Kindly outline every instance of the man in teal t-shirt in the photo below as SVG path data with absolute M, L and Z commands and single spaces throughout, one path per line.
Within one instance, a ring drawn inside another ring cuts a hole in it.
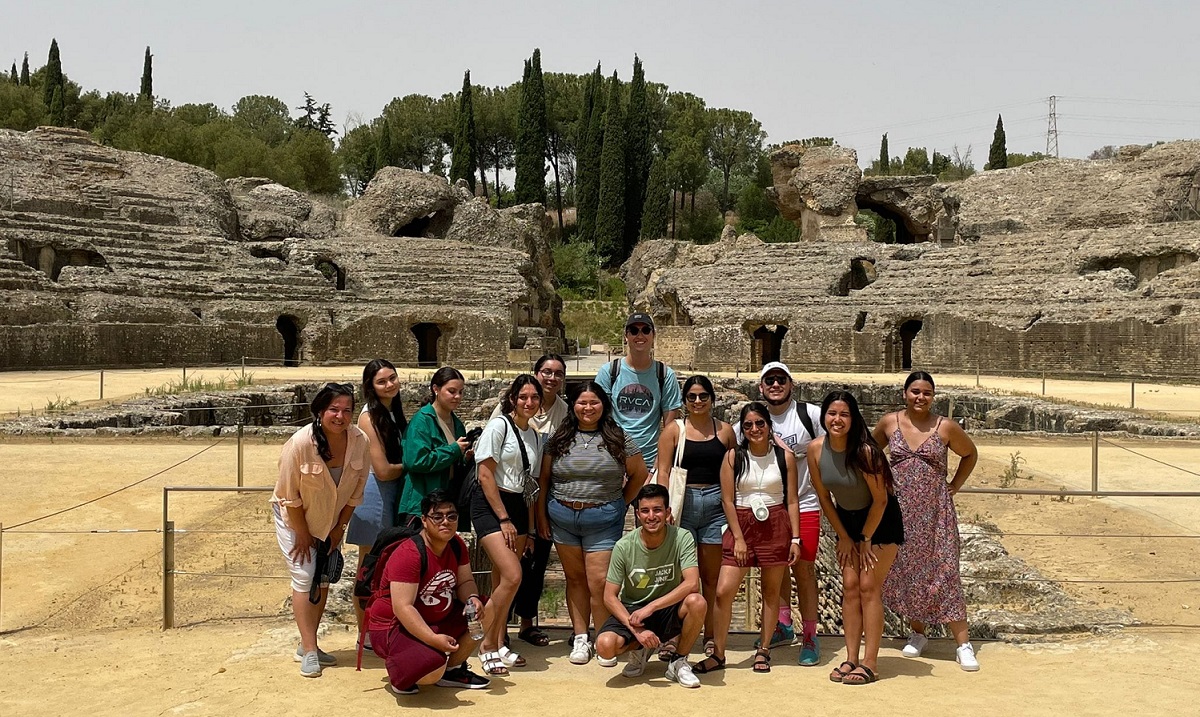
M 603 600 L 611 614 L 598 633 L 596 643 L 597 655 L 604 660 L 614 660 L 620 653 L 629 652 L 630 658 L 622 674 L 627 677 L 637 677 L 644 673 L 648 653 L 675 637 L 679 638 L 675 650 L 667 655 L 667 679 L 686 687 L 700 687 L 687 658 L 702 629 L 708 606 L 701 593 L 696 547 L 690 532 L 668 524 L 670 516 L 668 489 L 655 483 L 641 487 L 634 504 L 641 527 L 623 536 L 612 549 Z
M 651 317 L 644 313 L 634 313 L 628 317 L 625 329 L 627 356 L 604 365 L 598 370 L 595 381 L 608 392 L 613 405 L 614 420 L 633 440 L 641 450 L 646 465 L 653 474 L 658 441 L 663 425 L 678 418 L 682 403 L 682 396 L 677 378 L 671 368 L 653 359 L 651 355 L 655 340 L 655 328 Z

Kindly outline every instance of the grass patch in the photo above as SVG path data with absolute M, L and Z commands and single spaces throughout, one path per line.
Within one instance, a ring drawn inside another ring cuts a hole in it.
M 202 376 L 185 380 L 172 380 L 156 387 L 144 387 L 144 395 L 149 396 L 163 396 L 190 393 L 234 390 L 254 385 L 254 373 L 248 373 L 244 374 L 231 372 L 227 378 L 223 376 L 214 380 L 207 379 Z
M 567 337 L 579 339 L 581 346 L 602 343 L 620 347 L 628 308 L 626 301 L 589 301 L 564 301 L 561 316 Z
M 46 405 L 45 409 L 47 413 L 57 413 L 64 412 L 79 405 L 78 401 L 68 398 L 64 398 L 56 394 L 55 399 L 48 399 Z M 31 416 L 33 412 L 31 407 Z

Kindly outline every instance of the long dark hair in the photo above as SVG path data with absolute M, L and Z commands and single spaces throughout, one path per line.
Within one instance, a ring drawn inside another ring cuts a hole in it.
M 712 409 L 715 399 L 715 391 L 713 385 L 707 376 L 701 375 L 693 375 L 684 382 L 682 389 L 682 394 L 685 399 L 685 407 L 690 408 L 686 399 L 689 390 L 693 385 L 698 385 L 706 391 L 709 395 L 709 405 Z
M 930 374 L 924 371 L 912 371 L 906 379 L 903 385 L 903 390 L 906 391 L 914 381 L 924 381 L 929 383 L 931 387 L 936 390 L 933 378 Z
M 575 436 L 578 431 L 578 419 L 573 407 L 581 395 L 586 392 L 592 393 L 598 397 L 603 407 L 598 426 L 606 449 L 618 463 L 624 463 L 626 459 L 625 445 L 626 439 L 624 431 L 613 421 L 611 399 L 601 386 L 593 380 L 588 380 L 576 386 L 569 392 L 567 402 L 568 410 L 566 419 L 546 444 L 544 455 L 550 456 L 552 460 L 562 457 L 568 453 L 574 441 Z
M 544 390 L 539 381 L 532 374 L 520 374 L 515 378 L 503 399 L 501 410 L 504 414 L 512 413 L 515 409 L 517 399 L 521 390 L 528 385 L 534 386 L 540 399 L 544 399 Z
M 405 417 L 399 392 L 393 399 L 390 410 L 382 403 L 377 394 L 374 385 L 375 376 L 382 370 L 389 369 L 395 372 L 395 366 L 384 358 L 377 358 L 367 363 L 363 372 L 362 391 L 366 408 L 372 425 L 380 439 L 389 463 L 398 464 L 402 462 L 402 452 L 401 441 L 407 427 L 407 421 Z
M 352 410 L 353 410 L 355 400 L 354 387 L 350 384 L 326 383 L 318 392 L 310 404 L 310 409 L 313 416 L 312 429 L 313 436 L 317 446 L 318 453 L 323 460 L 328 461 L 334 458 L 327 438 L 320 422 L 320 416 L 338 396 L 349 396 Z
M 771 440 L 771 433 L 773 429 L 772 419 L 767 406 L 760 402 L 755 401 L 747 404 L 741 410 L 738 424 L 742 431 L 742 439 L 735 448 L 734 465 L 735 486 L 740 486 L 740 482 L 747 472 L 747 468 L 749 461 L 750 447 L 748 435 L 744 428 L 745 420 L 749 414 L 754 413 L 759 414 L 766 423 L 768 434 L 768 446 L 778 454 L 782 450 Z M 786 486 L 787 474 L 781 476 L 784 481 L 786 494 Z
M 828 436 L 828 427 L 826 423 L 826 414 L 831 404 L 838 401 L 846 403 L 851 413 L 851 424 L 848 434 L 845 460 L 847 467 L 856 470 L 861 474 L 866 473 L 882 475 L 889 493 L 893 488 L 893 475 L 884 453 L 874 439 L 860 410 L 857 400 L 849 391 L 835 390 L 828 393 L 821 403 L 821 423 Z
M 448 383 L 453 380 L 465 381 L 463 374 L 455 368 L 449 366 L 445 366 L 438 369 L 432 376 L 430 382 L 430 392 L 423 402 L 422 406 L 433 403 L 436 389 Z

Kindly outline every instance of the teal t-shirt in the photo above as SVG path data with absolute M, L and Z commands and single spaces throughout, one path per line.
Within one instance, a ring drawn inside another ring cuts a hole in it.
M 662 544 L 653 550 L 647 549 L 641 537 L 642 528 L 637 528 L 619 539 L 612 550 L 606 581 L 620 586 L 620 600 L 628 609 L 634 610 L 674 590 L 682 581 L 683 569 L 698 567 L 697 552 L 691 533 L 676 526 L 666 526 L 667 534 Z
M 655 361 L 645 370 L 637 371 L 630 367 L 625 359 L 621 359 L 615 382 L 610 381 L 611 375 L 610 363 L 599 368 L 595 381 L 607 390 L 613 404 L 614 420 L 633 440 L 639 447 L 648 468 L 653 468 L 657 452 L 657 445 L 662 426 L 662 417 L 665 413 L 682 407 L 682 396 L 677 378 L 669 366 L 665 366 L 661 395 Z

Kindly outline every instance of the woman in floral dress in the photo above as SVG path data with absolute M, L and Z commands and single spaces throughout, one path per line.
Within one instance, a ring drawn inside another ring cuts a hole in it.
M 918 370 L 907 377 L 904 386 L 905 409 L 884 415 L 872 433 L 878 443 L 889 448 L 896 492 L 904 519 L 906 540 L 884 585 L 884 604 L 910 621 L 911 632 L 902 654 L 908 657 L 919 657 L 928 642 L 925 632 L 929 624 L 947 623 L 958 645 L 956 659 L 962 670 L 973 671 L 980 669 L 968 636 L 965 602 L 959 572 L 959 534 L 953 496 L 967 480 L 977 461 L 976 445 L 957 423 L 933 413 L 934 381 L 929 374 Z M 961 457 L 953 479 L 947 482 L 947 456 L 949 449 Z

